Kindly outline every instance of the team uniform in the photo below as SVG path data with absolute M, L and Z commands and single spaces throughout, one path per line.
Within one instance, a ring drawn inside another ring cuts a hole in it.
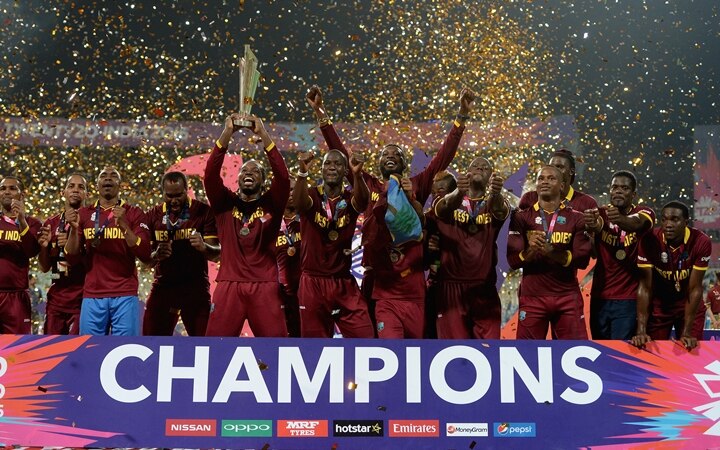
M 380 179 L 363 171 L 363 177 L 370 192 L 370 200 L 364 216 L 362 243 L 364 247 L 363 264 L 366 268 L 363 284 L 369 281 L 369 288 L 362 291 L 376 303 L 374 314 L 378 336 L 382 338 L 421 338 L 423 333 L 425 285 L 422 242 L 411 242 L 398 246 L 393 245 L 390 233 L 384 221 L 385 213 L 387 209 L 387 188 L 385 183 Z M 448 167 L 455 155 L 464 131 L 465 127 L 455 121 L 442 146 L 426 168 L 411 178 L 415 199 L 423 205 L 431 193 L 434 176 Z M 329 148 L 341 150 L 348 158 L 349 155 L 331 123 L 320 127 Z
M 709 306 L 713 315 L 717 318 L 720 313 L 720 283 L 717 283 L 708 291 L 705 303 L 706 307 Z
M 256 200 L 244 201 L 224 185 L 220 173 L 227 148 L 214 147 L 206 166 L 204 182 L 208 198 L 216 219 L 221 250 L 221 262 L 217 280 L 217 285 L 212 298 L 211 310 L 206 336 L 239 336 L 246 318 L 254 334 L 260 337 L 286 337 L 287 333 L 279 282 L 275 247 L 290 189 L 288 170 L 280 153 L 273 142 L 266 150 L 273 174 L 271 187 Z
M 51 234 L 49 254 L 52 278 L 52 282 L 47 294 L 46 318 L 44 326 L 44 334 L 56 335 L 75 335 L 79 334 L 80 315 L 85 277 L 85 266 L 81 263 L 71 266 L 67 263 L 64 253 L 64 249 L 57 247 L 57 236 L 60 231 L 68 232 L 70 225 L 64 221 L 64 213 L 53 216 L 46 220 L 43 226 L 49 226 Z
M 442 339 L 500 339 L 501 307 L 500 299 L 496 287 L 497 276 L 496 269 L 498 257 L 496 240 L 507 217 L 496 218 L 484 198 L 473 199 L 466 197 L 461 207 L 453 211 L 452 219 L 439 219 L 436 212 L 438 200 L 427 215 L 437 228 L 440 238 L 440 265 L 438 271 L 440 294 L 437 298 L 437 336 Z
M 566 196 L 563 200 L 564 205 L 572 207 L 575 211 L 583 212 L 589 209 L 595 209 L 599 207 L 595 199 L 591 196 L 575 190 L 571 185 Z M 517 209 L 526 209 L 535 205 L 538 201 L 538 195 L 536 190 L 529 191 L 522 195 Z
M 600 233 L 596 233 L 594 238 L 597 260 L 594 271 L 591 295 L 591 316 L 590 320 L 592 339 L 628 340 L 634 337 L 637 318 L 636 303 L 639 274 L 636 262 L 639 242 L 645 233 L 625 232 L 608 219 L 605 207 L 598 209 L 604 223 Z M 655 213 L 651 208 L 633 205 L 628 215 L 638 215 L 651 224 L 655 224 Z
M 21 231 L 14 218 L 0 213 L 0 334 L 31 334 L 31 300 L 28 292 L 29 260 L 39 254 L 40 248 L 37 238 L 41 225 L 40 221 L 32 217 L 26 216 L 27 227 Z
M 336 322 L 343 337 L 373 338 L 374 334 L 366 303 L 351 272 L 352 256 L 344 251 L 351 248 L 358 214 L 353 205 L 351 191 L 344 189 L 338 197 L 330 198 L 325 194 L 323 185 L 308 190 L 313 205 L 305 212 L 301 214 L 302 254 L 302 271 L 298 296 L 300 305 L 301 333 L 302 337 L 333 337 L 333 323 Z M 339 310 L 334 321 L 333 310 Z
M 140 334 L 139 319 L 138 278 L 136 264 L 136 257 L 142 261 L 150 261 L 150 240 L 147 216 L 139 207 L 130 205 L 123 200 L 118 203 L 125 209 L 125 217 L 137 239 L 135 247 L 128 247 L 122 230 L 115 223 L 113 207 L 104 208 L 96 201 L 94 205 L 84 207 L 79 210 L 79 221 L 80 243 L 83 249 L 83 255 L 68 256 L 71 269 L 79 263 L 85 265 L 86 273 L 80 319 L 80 334 L 103 335 L 109 332 L 114 335 L 136 336 Z
M 172 335 L 180 316 L 188 334 L 192 336 L 205 336 L 210 309 L 210 285 L 208 277 L 208 262 L 204 254 L 192 247 L 188 238 L 194 233 L 200 233 L 204 239 L 217 238 L 217 229 L 213 212 L 208 205 L 200 201 L 189 199 L 178 217 L 169 212 L 166 203 L 154 206 L 148 213 L 151 240 L 155 249 L 160 242 L 172 242 L 172 255 L 156 264 L 153 284 L 147 300 L 143 324 L 143 335 Z
M 276 243 L 276 255 L 281 292 L 283 299 L 287 329 L 290 337 L 300 337 L 300 322 L 299 303 L 297 295 L 301 276 L 301 258 L 300 253 L 302 240 L 300 230 L 300 218 L 296 214 L 293 218 L 283 217 Z
M 647 333 L 653 340 L 666 340 L 670 338 L 672 328 L 675 327 L 677 337 L 683 335 L 685 311 L 685 306 L 689 299 L 689 281 L 692 270 L 707 271 L 711 254 L 711 239 L 701 231 L 687 226 L 682 245 L 675 248 L 667 244 L 661 228 L 655 229 L 645 235 L 640 243 L 637 259 L 638 268 L 651 268 L 653 273 L 650 312 L 647 324 Z M 706 309 L 704 302 L 700 301 L 696 317 L 692 325 L 691 335 L 699 340 L 702 340 Z
M 517 339 L 545 339 L 549 323 L 558 339 L 587 339 L 583 308 L 583 302 L 576 275 L 578 269 L 585 268 L 590 260 L 591 243 L 584 229 L 584 215 L 570 208 L 562 206 L 555 213 L 544 213 L 537 202 L 532 208 L 513 212 L 511 217 L 507 256 L 511 269 L 523 268 L 523 273 L 519 291 L 519 317 Z M 528 232 L 532 230 L 544 231 L 549 242 L 557 249 L 562 249 L 568 253 L 568 259 L 565 264 L 559 264 L 544 256 L 525 261 L 521 253 L 527 247 Z

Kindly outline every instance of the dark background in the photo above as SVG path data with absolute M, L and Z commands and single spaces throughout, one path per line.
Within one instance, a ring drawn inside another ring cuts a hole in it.
M 717 1 L 586 1 L 570 3 L 558 0 L 525 2 L 393 1 L 212 1 L 154 2 L 14 1 L 0 0 L 0 116 L 36 116 L 219 121 L 235 106 L 237 91 L 237 57 L 248 42 L 260 59 L 263 78 L 254 112 L 274 121 L 311 121 L 302 96 L 311 83 L 323 85 L 334 118 L 347 121 L 427 120 L 452 117 L 457 92 L 464 81 L 485 94 L 474 119 L 481 123 L 565 114 L 575 116 L 585 168 L 578 185 L 591 193 L 604 192 L 613 170 L 631 168 L 639 175 L 641 195 L 654 207 L 676 197 L 692 203 L 693 175 L 693 126 L 718 123 L 718 76 L 720 32 Z M 491 83 L 484 54 L 493 42 L 519 58 L 501 61 Z M 535 83 L 524 95 L 504 99 L 498 92 L 515 93 L 520 81 Z M 506 84 L 491 93 L 488 86 L 504 76 Z

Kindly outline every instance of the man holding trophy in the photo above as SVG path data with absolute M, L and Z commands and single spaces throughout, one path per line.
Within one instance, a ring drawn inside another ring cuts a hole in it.
M 246 45 L 246 58 L 241 59 L 241 113 L 235 113 L 226 118 L 224 129 L 211 154 L 205 170 L 204 181 L 208 199 L 215 214 L 221 248 L 221 262 L 211 306 L 211 311 L 206 336 L 239 336 L 246 318 L 255 336 L 262 337 L 286 337 L 287 331 L 279 288 L 275 246 L 290 189 L 289 173 L 281 154 L 267 132 L 260 118 L 250 115 L 255 89 L 259 75 L 256 69 L 257 61 Z M 238 178 L 239 192 L 233 192 L 224 185 L 221 175 L 221 169 L 232 135 L 244 127 L 248 127 L 261 139 L 273 173 L 270 189 L 263 191 L 267 173 L 262 164 L 255 160 L 247 160 L 241 168 Z

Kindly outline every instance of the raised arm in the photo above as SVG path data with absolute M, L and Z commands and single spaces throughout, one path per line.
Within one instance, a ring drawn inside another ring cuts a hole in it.
M 309 166 L 314 158 L 314 154 L 311 152 L 300 152 L 298 155 L 298 172 L 295 186 L 292 192 L 292 202 L 296 210 L 301 214 L 309 210 L 312 206 L 312 199 L 309 193 L 308 180 L 309 172 L 308 174 Z
M 459 174 L 457 178 L 457 185 L 455 189 L 438 200 L 435 205 L 434 210 L 436 217 L 447 220 L 452 219 L 453 212 L 461 206 L 463 200 L 467 194 L 470 186 L 470 177 L 466 174 Z
M 364 159 L 360 154 L 354 153 L 350 158 L 348 162 L 350 166 L 353 189 L 352 192 L 353 196 L 351 201 L 356 211 L 362 212 L 366 209 L 370 199 L 370 192 L 363 176 L 363 169 Z
M 262 120 L 258 117 L 250 115 L 250 119 L 254 125 L 252 132 L 261 138 L 273 175 L 270 187 L 268 191 L 273 201 L 273 205 L 277 208 L 284 209 L 289 198 L 290 188 L 289 172 L 285 161 L 276 145 L 269 135 Z
M 645 231 L 653 227 L 654 223 L 654 215 L 650 212 L 642 210 L 636 213 L 629 215 L 621 215 L 618 208 L 610 204 L 606 209 L 606 214 L 610 222 L 618 225 L 619 228 L 627 232 L 640 232 Z
M 417 200 L 421 203 L 425 202 L 431 193 L 432 183 L 435 175 L 449 166 L 455 156 L 465 128 L 466 121 L 469 120 L 475 95 L 471 90 L 465 88 L 461 91 L 460 98 L 460 106 L 452 127 L 440 149 L 437 154 L 433 157 L 428 166 L 419 174 L 414 178 L 414 187 Z
M 233 133 L 237 132 L 241 128 L 234 125 L 233 120 L 240 119 L 240 114 L 232 114 L 226 118 L 223 131 L 217 140 L 206 165 L 203 182 L 205 187 L 207 196 L 211 206 L 216 211 L 221 211 L 230 206 L 234 194 L 224 185 L 221 175 L 221 170 L 225 155 Z

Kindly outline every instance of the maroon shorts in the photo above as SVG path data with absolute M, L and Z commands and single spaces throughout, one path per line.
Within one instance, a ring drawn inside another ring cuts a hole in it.
M 424 299 L 410 299 L 406 300 L 390 299 L 377 300 L 375 309 L 378 338 L 397 339 L 407 338 L 414 339 L 419 339 L 423 337 L 424 321 Z
M 498 293 L 494 285 L 488 285 L 484 283 L 456 282 L 446 282 L 440 284 L 441 294 L 437 300 L 437 331 L 439 339 L 500 339 L 501 305 Z
M 675 334 L 677 339 L 681 338 L 684 328 L 684 322 L 686 301 L 673 302 L 671 303 L 653 299 L 650 317 L 648 318 L 647 329 L 647 334 L 654 340 L 670 340 L 673 327 L 676 329 Z M 701 300 L 697 313 L 692 325 L 691 335 L 697 339 L 702 341 L 706 312 L 707 308 Z
M 301 324 L 301 337 L 332 337 L 335 322 L 344 338 L 374 338 L 373 327 L 368 313 L 367 304 L 361 293 L 356 281 L 352 278 L 330 278 L 313 276 L 303 273 L 300 279 L 298 295 Z
M 144 314 L 142 334 L 146 336 L 172 336 L 180 317 L 189 336 L 205 336 L 210 310 L 210 294 L 204 283 L 199 285 L 178 284 L 170 285 L 153 285 L 147 300 Z
M 559 339 L 588 339 L 584 315 L 584 306 L 580 291 L 562 296 L 519 296 L 517 339 L 532 339 L 545 340 L 547 335 L 548 326 L 552 326 L 553 334 Z
M 239 337 L 246 318 L 255 337 L 288 337 L 287 329 L 285 321 L 283 300 L 280 293 L 280 286 L 278 282 L 248 282 L 218 281 L 217 285 L 212 297 L 211 310 L 206 332 L 206 336 L 216 336 Z
M 31 302 L 28 291 L 22 290 L 23 291 L 0 292 L 0 334 L 31 334 Z
M 74 312 L 69 312 L 55 308 L 49 303 L 46 310 L 46 317 L 43 330 L 43 333 L 47 335 L 79 335 L 80 311 Z

